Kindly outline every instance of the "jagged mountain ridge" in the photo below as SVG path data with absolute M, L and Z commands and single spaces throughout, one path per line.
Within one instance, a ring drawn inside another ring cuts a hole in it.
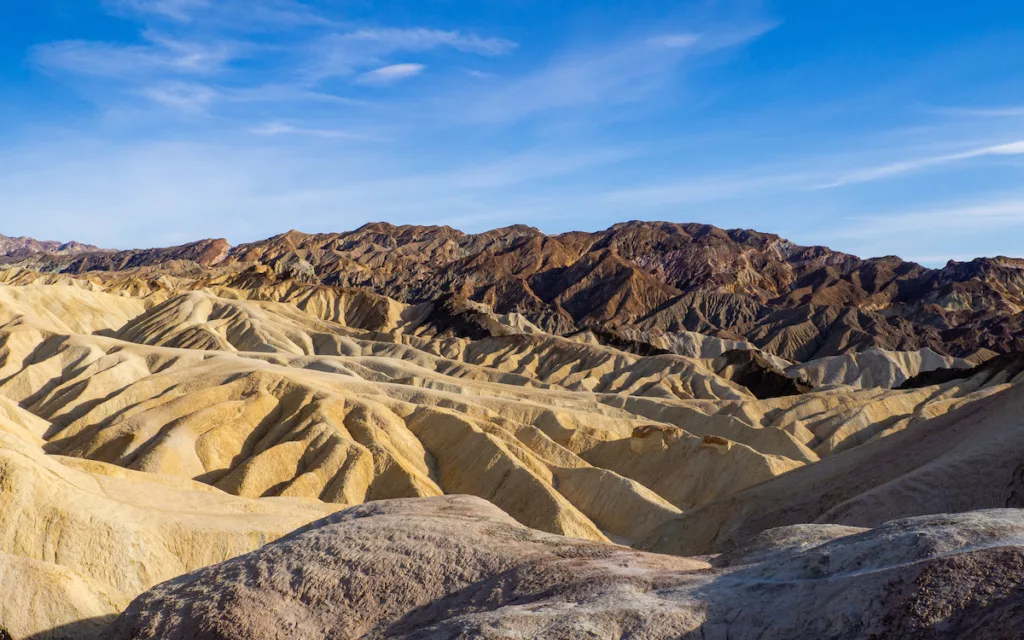
M 818 246 L 800 247 L 776 235 L 747 230 L 722 230 L 710 225 L 628 221 L 603 231 L 547 235 L 523 224 L 472 235 L 444 226 L 398 226 L 375 222 L 344 233 L 308 234 L 292 231 L 261 241 L 231 247 L 225 239 L 206 240 L 171 248 L 66 255 L 32 254 L 15 264 L 44 272 L 76 274 L 129 270 L 152 275 L 239 272 L 256 265 L 270 266 L 279 277 L 332 286 L 362 287 L 411 304 L 451 296 L 489 304 L 498 314 L 519 313 L 547 332 L 564 335 L 587 328 L 620 334 L 631 340 L 645 333 L 651 342 L 667 332 L 694 331 L 725 339 L 747 340 L 770 353 L 796 361 L 860 351 L 873 347 L 906 352 L 929 348 L 943 355 L 970 357 L 981 351 L 1007 352 L 1024 348 L 1024 260 L 999 257 L 949 263 L 937 270 L 893 257 L 864 259 Z
M 74 241 L 65 242 L 53 241 L 42 241 L 27 237 L 11 237 L 0 234 L 0 261 L 15 259 L 22 259 L 33 254 L 44 253 L 64 256 L 84 253 L 103 252 L 99 247 Z

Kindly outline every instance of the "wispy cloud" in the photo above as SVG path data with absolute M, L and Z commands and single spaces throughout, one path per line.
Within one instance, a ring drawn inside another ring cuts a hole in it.
M 774 24 L 765 23 L 753 26 L 708 33 L 671 33 L 657 34 L 593 50 L 570 52 L 556 58 L 544 68 L 516 79 L 468 106 L 471 116 L 483 122 L 511 121 L 548 111 L 584 106 L 619 104 L 638 101 L 665 84 L 688 56 L 696 56 L 739 45 L 756 38 L 774 28 Z
M 739 175 L 709 175 L 702 177 L 609 190 L 600 194 L 600 198 L 610 203 L 616 203 L 633 207 L 655 208 L 741 198 L 755 194 L 780 191 L 805 187 L 817 174 L 805 172 L 773 173 Z
M 315 128 L 296 126 L 285 122 L 276 121 L 264 123 L 249 130 L 257 135 L 268 136 L 295 135 L 322 138 L 361 140 L 368 140 L 373 138 L 367 135 L 343 130 Z
M 235 242 L 254 240 L 279 232 L 283 215 L 295 215 L 298 228 L 322 231 L 353 228 L 369 219 L 384 219 L 398 223 L 445 217 L 475 222 L 475 230 L 522 221 L 539 207 L 522 199 L 536 184 L 630 158 L 631 150 L 593 147 L 568 153 L 548 147 L 476 162 L 450 161 L 434 170 L 417 172 L 407 167 L 396 167 L 394 157 L 379 152 L 376 145 L 339 148 L 324 144 L 319 153 L 310 155 L 308 147 L 287 146 L 300 137 L 323 133 L 288 122 L 270 122 L 256 128 L 265 136 L 281 138 L 280 144 L 270 144 L 256 135 L 226 143 L 154 143 L 114 144 L 83 140 L 73 143 L 63 140 L 33 155 L 7 148 L 0 150 L 0 211 L 25 212 L 5 232 L 31 235 L 32 227 L 61 229 L 61 236 L 113 247 L 169 245 L 201 237 L 228 237 Z
M 741 172 L 725 174 L 705 174 L 697 178 L 690 177 L 645 184 L 636 184 L 626 188 L 610 189 L 598 194 L 601 200 L 633 207 L 658 208 L 706 202 L 735 200 L 773 193 L 817 191 L 900 176 L 933 167 L 983 157 L 1003 157 L 1024 155 L 1024 141 L 975 148 L 969 151 L 939 155 L 866 167 L 857 165 L 855 159 L 844 155 L 804 160 L 787 167 L 751 167 Z M 995 209 L 976 208 L 956 210 L 996 219 L 995 214 L 1015 204 L 1000 203 Z M 822 164 L 841 168 L 823 169 Z
M 657 47 L 676 48 L 688 48 L 693 46 L 699 42 L 700 38 L 699 34 L 687 33 L 677 33 L 675 34 L 664 34 L 652 37 L 647 41 L 651 44 Z
M 326 90 L 327 81 L 341 76 L 358 85 L 388 85 L 420 74 L 426 67 L 425 63 L 391 59 L 400 53 L 422 53 L 443 47 L 470 55 L 496 57 L 513 51 L 517 44 L 507 39 L 468 32 L 420 28 L 356 28 L 318 17 L 307 5 L 291 0 L 270 0 L 254 3 L 229 0 L 108 0 L 105 5 L 121 16 L 139 16 L 145 25 L 139 43 L 73 40 L 44 43 L 33 48 L 29 57 L 33 65 L 72 83 L 90 98 L 122 111 L 127 102 L 140 99 L 188 114 L 222 111 L 227 107 L 260 102 L 284 104 L 316 103 L 354 105 L 367 103 L 341 94 L 337 83 Z M 300 29 L 287 37 L 269 39 L 246 35 L 230 36 L 240 30 L 220 24 L 235 14 L 245 14 L 244 21 L 277 21 L 277 27 Z
M 513 51 L 518 45 L 510 40 L 494 37 L 482 37 L 477 34 L 419 28 L 404 29 L 364 29 L 343 33 L 331 33 L 314 44 L 315 63 L 308 72 L 309 79 L 314 82 L 337 76 L 350 75 L 361 67 L 380 65 L 391 55 L 401 53 L 420 53 L 442 48 L 448 48 L 470 54 L 488 56 L 500 56 Z
M 986 118 L 1005 118 L 1024 117 L 1024 107 L 1014 106 L 1006 106 L 1002 107 L 990 107 L 986 108 L 970 107 L 939 107 L 930 109 L 933 112 L 946 115 L 971 117 Z
M 964 231 L 990 233 L 997 230 L 1024 225 L 1024 197 L 1004 197 L 981 202 L 969 203 L 951 207 L 927 209 L 908 212 L 894 212 L 864 216 L 851 223 L 833 230 L 833 235 L 843 238 L 870 238 L 907 232 Z
M 892 163 L 861 169 L 844 174 L 836 178 L 812 187 L 818 189 L 829 189 L 854 184 L 889 178 L 900 175 L 973 159 L 996 156 L 1011 156 L 1024 155 L 1024 141 L 1009 143 L 973 149 L 962 152 L 937 155 Z
M 207 75 L 221 71 L 228 62 L 242 55 L 244 47 L 238 43 L 227 41 L 202 42 L 173 39 L 153 31 L 147 31 L 142 34 L 149 44 L 139 45 L 124 45 L 102 42 L 75 40 L 53 42 L 39 45 L 32 50 L 31 59 L 36 65 L 51 71 L 67 72 L 82 76 L 94 76 L 118 79 L 135 78 L 149 78 L 156 74 Z
M 470 77 L 483 80 L 495 77 L 494 73 L 483 71 L 476 69 L 464 69 L 465 73 Z
M 415 63 L 403 63 L 383 67 L 361 74 L 356 80 L 359 84 L 374 85 L 385 85 L 418 75 L 424 71 L 426 65 Z
M 339 36 L 334 42 L 339 43 L 349 42 L 370 44 L 371 48 L 379 52 L 402 51 L 425 51 L 440 47 L 446 47 L 464 52 L 488 56 L 498 56 L 510 53 L 519 45 L 508 39 L 493 37 L 482 37 L 476 34 L 423 28 L 393 29 L 362 29 Z
M 104 4 L 116 11 L 129 12 L 144 14 L 152 14 L 182 22 L 190 22 L 197 11 L 207 10 L 211 7 L 209 0 L 106 0 Z
M 217 92 L 219 99 L 231 103 L 281 103 L 285 104 L 312 103 L 321 103 L 342 106 L 351 106 L 366 107 L 371 105 L 371 101 L 316 90 L 302 84 L 273 83 L 249 86 L 221 88 Z
M 213 89 L 201 84 L 177 82 L 169 82 L 163 84 L 147 87 L 141 90 L 142 95 L 151 101 L 171 108 L 186 112 L 199 113 L 205 112 L 206 108 L 218 97 L 218 93 Z
M 104 4 L 115 14 L 127 17 L 134 16 L 156 21 L 168 21 L 186 25 L 201 25 L 205 27 L 215 27 L 231 31 L 259 31 L 289 29 L 298 26 L 318 25 L 323 26 L 338 25 L 336 21 L 317 13 L 309 6 L 296 0 L 105 0 Z

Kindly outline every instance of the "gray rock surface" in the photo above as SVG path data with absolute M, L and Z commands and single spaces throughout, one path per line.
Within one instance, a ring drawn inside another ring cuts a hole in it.
M 1015 638 L 1024 633 L 1024 546 L 1024 510 L 999 510 L 898 520 L 870 530 L 808 524 L 768 532 L 727 556 L 701 560 L 662 556 L 529 530 L 481 499 L 449 495 L 440 498 L 369 503 L 334 514 L 255 552 L 161 584 L 136 599 L 115 623 L 112 638 L 224 639 L 319 638 L 727 638 Z

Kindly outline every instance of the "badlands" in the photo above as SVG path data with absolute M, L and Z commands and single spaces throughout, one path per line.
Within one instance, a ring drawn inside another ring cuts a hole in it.
M 673 638 L 1024 637 L 1024 370 L 1021 312 L 1024 307 L 1024 262 L 998 257 L 931 270 L 893 258 L 864 260 L 754 232 L 662 223 L 628 223 L 599 233 L 547 236 L 525 226 L 470 236 L 445 227 L 370 225 L 346 234 L 287 234 L 238 248 L 216 239 L 168 249 L 109 251 L 79 244 L 0 238 L 0 577 L 9 588 L 0 605 L 0 638 Z

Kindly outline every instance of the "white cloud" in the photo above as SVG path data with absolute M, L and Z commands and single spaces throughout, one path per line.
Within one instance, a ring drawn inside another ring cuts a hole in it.
M 441 48 L 451 48 L 465 53 L 488 56 L 499 56 L 510 52 L 518 46 L 512 41 L 494 37 L 483 37 L 470 33 L 419 28 L 405 29 L 365 29 L 342 33 L 331 34 L 318 41 L 314 47 L 315 61 L 308 73 L 309 79 L 314 82 L 332 77 L 352 74 L 358 69 L 373 65 L 383 65 L 389 55 L 402 52 L 423 52 Z
M 700 39 L 700 34 L 684 33 L 677 34 L 669 34 L 657 36 L 649 39 L 650 43 L 658 47 L 675 48 L 687 48 L 696 44 Z
M 164 84 L 146 87 L 141 92 L 143 96 L 152 101 L 174 109 L 187 112 L 200 113 L 218 97 L 218 93 L 210 87 L 200 84 L 177 82 L 169 82 Z
M 127 11 L 145 14 L 154 14 L 182 22 L 188 22 L 192 21 L 194 13 L 199 10 L 210 8 L 210 0 L 108 0 L 104 3 L 117 11 Z
M 798 166 L 753 168 L 740 174 L 724 175 L 709 175 L 606 191 L 601 196 L 604 200 L 640 207 L 662 207 L 675 205 L 736 199 L 757 194 L 822 190 L 892 177 L 936 166 L 975 158 L 1024 155 L 1024 141 L 976 148 L 970 151 L 891 163 L 869 168 L 825 169 L 816 165 L 829 164 L 852 165 L 850 158 L 841 156 L 832 158 L 806 159 L 799 161 Z M 979 209 L 965 209 L 958 212 L 992 216 L 996 212 Z
M 417 75 L 425 69 L 425 65 L 390 60 L 398 52 L 424 52 L 442 47 L 474 55 L 497 56 L 510 52 L 518 45 L 510 40 L 461 31 L 420 28 L 353 28 L 320 16 L 307 4 L 294 0 L 105 0 L 104 4 L 114 14 L 138 21 L 143 28 L 140 43 L 73 40 L 45 43 L 32 48 L 29 59 L 36 66 L 70 82 L 87 97 L 109 109 L 131 109 L 130 101 L 141 98 L 186 112 L 213 111 L 213 105 L 224 106 L 217 114 L 225 117 L 231 104 L 237 113 L 246 102 L 367 104 L 324 88 L 320 83 L 335 76 L 352 76 L 359 84 L 384 85 Z M 261 29 L 300 29 L 282 39 L 267 39 L 238 33 L 254 27 Z M 244 66 L 232 64 L 244 58 L 252 62 Z M 203 77 L 203 85 L 193 84 L 196 77 Z
M 34 63 L 46 69 L 67 72 L 83 76 L 92 76 L 121 79 L 150 77 L 154 74 L 165 73 L 188 75 L 200 75 L 218 73 L 230 61 L 242 55 L 242 45 L 227 41 L 217 41 L 206 43 L 174 39 L 148 30 L 143 34 L 150 44 L 142 45 L 123 45 L 110 43 L 78 40 L 59 41 L 36 46 L 32 51 L 31 58 Z
M 268 136 L 295 135 L 322 138 L 331 138 L 361 140 L 370 140 L 372 136 L 341 130 L 300 127 L 278 121 L 264 123 L 249 130 L 257 135 Z
M 687 56 L 705 54 L 725 48 L 736 46 L 753 39 L 772 29 L 774 25 L 765 24 L 738 30 L 698 34 L 686 33 L 662 34 L 590 51 L 575 51 L 557 58 L 544 68 L 509 83 L 468 106 L 470 116 L 485 122 L 512 121 L 547 111 L 585 106 L 619 104 L 638 101 L 669 82 Z
M 153 21 L 170 21 L 195 26 L 216 27 L 231 31 L 254 31 L 277 30 L 303 26 L 319 25 L 323 26 L 336 25 L 336 22 L 317 13 L 305 4 L 297 0 L 105 0 L 104 4 L 115 14 L 126 17 L 136 16 Z
M 717 176 L 711 175 L 695 179 L 689 179 L 606 191 L 599 196 L 608 202 L 640 208 L 655 208 L 742 198 L 753 194 L 787 190 L 805 185 L 809 179 L 813 178 L 813 174 L 801 173 L 772 174 L 737 176 Z
M 967 160 L 991 156 L 1007 156 L 1024 155 L 1024 141 L 1020 141 L 974 149 L 963 152 L 939 155 L 892 163 L 853 171 L 813 187 L 817 189 L 826 189 L 873 181 Z
M 418 75 L 426 68 L 424 64 L 410 63 L 404 63 L 391 65 L 372 70 L 359 76 L 356 80 L 359 84 L 376 85 L 385 85 Z
M 357 42 L 370 44 L 375 51 L 425 51 L 441 47 L 447 47 L 463 52 L 489 56 L 499 56 L 509 53 L 518 46 L 514 41 L 496 37 L 482 37 L 472 33 L 421 28 L 409 29 L 364 29 L 341 35 L 336 39 L 336 43 Z
M 933 112 L 947 115 L 986 118 L 1001 118 L 1024 117 L 1024 107 L 1014 107 L 1009 107 L 974 108 L 952 107 L 942 107 L 931 109 Z
M 219 99 L 232 103 L 317 103 L 334 104 L 340 106 L 366 107 L 371 106 L 372 102 L 326 92 L 313 90 L 303 85 L 283 84 L 265 84 L 241 87 L 223 88 L 218 90 Z
M 953 207 L 928 209 L 909 212 L 896 212 L 861 216 L 847 225 L 829 231 L 833 236 L 844 238 L 891 238 L 894 234 L 909 233 L 930 233 L 946 231 L 989 233 L 1002 229 L 1024 225 L 1024 197 L 1003 197 L 982 202 L 968 203 Z

